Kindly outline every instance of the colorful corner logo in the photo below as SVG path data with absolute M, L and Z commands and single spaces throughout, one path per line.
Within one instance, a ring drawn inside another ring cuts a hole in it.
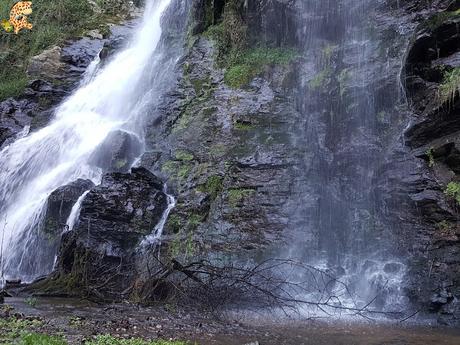
M 34 26 L 28 22 L 28 17 L 26 17 L 32 13 L 32 1 L 20 1 L 11 8 L 9 20 L 2 20 L 1 25 L 5 31 L 9 33 L 14 32 L 16 35 L 21 30 L 25 28 L 30 30 Z

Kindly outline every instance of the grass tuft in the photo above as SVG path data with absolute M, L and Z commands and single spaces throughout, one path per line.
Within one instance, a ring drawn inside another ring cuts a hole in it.
M 446 195 L 450 197 L 455 199 L 458 204 L 460 204 L 460 183 L 452 181 L 447 186 L 444 192 Z
M 439 98 L 441 103 L 452 103 L 459 92 L 460 94 L 460 67 L 456 67 L 450 71 L 444 73 L 443 81 L 439 87 Z
M 182 341 L 151 340 L 145 340 L 137 338 L 127 339 L 122 339 L 116 338 L 110 335 L 99 335 L 94 339 L 85 343 L 85 345 L 187 345 L 187 343 Z
M 39 54 L 47 48 L 61 43 L 68 39 L 82 35 L 86 30 L 95 29 L 103 29 L 110 20 L 106 14 L 95 14 L 91 6 L 87 0 L 33 0 L 33 12 L 29 17 L 29 21 L 34 25 L 32 30 L 23 29 L 19 34 L 7 33 L 3 29 L 0 33 L 0 101 L 10 97 L 17 97 L 28 84 L 26 72 L 28 62 L 31 57 Z M 5 0 L 0 2 L 0 19 L 9 19 L 9 11 L 16 0 Z

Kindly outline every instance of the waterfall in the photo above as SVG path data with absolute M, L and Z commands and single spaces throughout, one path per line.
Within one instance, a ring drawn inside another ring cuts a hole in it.
M 160 41 L 161 31 L 160 20 L 171 0 L 147 0 L 144 17 L 138 28 L 137 33 L 125 49 L 118 53 L 101 70 L 97 69 L 97 61 L 90 65 L 84 81 L 74 93 L 58 107 L 50 124 L 41 129 L 15 141 L 0 152 L 0 219 L 5 220 L 2 237 L 5 272 L 6 278 L 21 278 L 26 281 L 50 272 L 53 266 L 54 253 L 45 253 L 39 241 L 46 241 L 40 234 L 43 221 L 43 215 L 48 196 L 57 188 L 79 179 L 90 179 L 96 184 L 100 182 L 102 171 L 87 162 L 96 147 L 101 144 L 111 131 L 124 130 L 143 137 L 142 125 L 146 107 L 155 97 L 156 89 L 151 80 L 154 67 L 159 64 L 161 53 L 155 50 Z
M 387 89 L 377 83 L 380 73 L 393 73 L 384 69 L 386 65 L 382 60 L 382 48 L 372 32 L 372 14 L 376 7 L 376 0 L 350 0 L 322 1 L 308 0 L 302 3 L 302 22 L 298 24 L 302 33 L 302 49 L 306 58 L 301 69 L 301 85 L 296 96 L 298 109 L 304 114 L 305 121 L 299 128 L 297 145 L 302 148 L 303 164 L 299 170 L 298 205 L 295 216 L 296 230 L 296 241 L 290 248 L 290 256 L 311 264 L 339 280 L 339 285 L 333 280 L 325 281 L 320 298 L 326 299 L 336 295 L 334 301 L 338 305 L 360 308 L 370 303 L 370 309 L 389 311 L 401 310 L 405 300 L 402 284 L 406 268 L 398 252 L 397 239 L 392 235 L 391 226 L 387 221 L 385 201 L 380 198 L 378 186 L 379 174 L 385 159 L 385 135 L 382 123 L 393 105 L 398 102 L 399 89 Z M 318 299 L 318 295 L 313 291 L 310 300 Z

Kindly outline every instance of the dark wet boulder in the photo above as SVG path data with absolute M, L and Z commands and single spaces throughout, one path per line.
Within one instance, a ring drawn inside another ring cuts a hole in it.
M 163 191 L 163 183 L 154 175 L 144 168 L 138 168 L 129 173 L 111 173 L 104 176 L 101 184 L 93 188 L 86 196 L 82 203 L 79 218 L 73 230 L 68 232 L 64 233 L 59 251 L 56 271 L 46 280 L 35 284 L 34 289 L 50 294 L 63 293 L 77 295 L 88 294 L 96 298 L 116 300 L 123 298 L 123 292 L 132 285 L 136 277 L 135 263 L 142 240 L 153 231 L 154 227 L 160 220 L 167 206 L 167 198 Z
M 90 159 L 91 163 L 108 172 L 127 172 L 130 168 L 137 157 L 141 154 L 142 146 L 138 137 L 134 134 L 119 130 L 117 130 L 110 133 L 104 141 L 99 146 L 95 151 Z
M 82 194 L 93 187 L 95 185 L 89 180 L 78 179 L 70 184 L 60 187 L 53 192 L 48 198 L 43 230 L 47 234 L 51 236 L 55 236 L 61 233 L 64 229 L 65 225 L 73 207 Z

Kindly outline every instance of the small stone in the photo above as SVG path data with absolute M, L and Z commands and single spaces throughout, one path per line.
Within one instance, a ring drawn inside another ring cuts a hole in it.
M 103 35 L 101 34 L 99 30 L 95 29 L 96 30 L 92 30 L 88 31 L 86 35 L 91 38 L 96 39 L 103 39 Z

